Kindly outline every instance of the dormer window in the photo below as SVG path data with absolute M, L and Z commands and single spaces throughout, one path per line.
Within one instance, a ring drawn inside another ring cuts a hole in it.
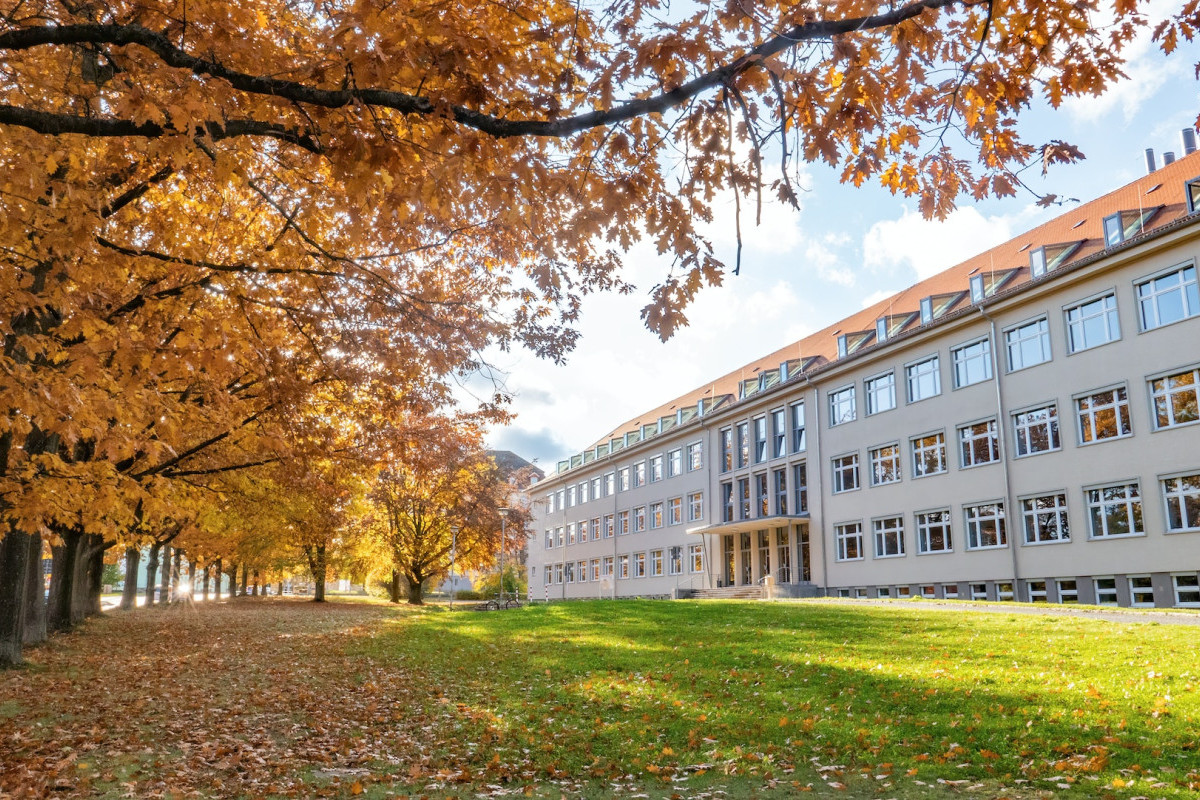
M 922 324 L 927 324 L 933 320 L 933 306 L 932 297 L 923 297 L 920 302 L 920 315 Z
M 1031 251 L 1029 255 L 1030 266 L 1032 277 L 1038 277 L 1045 274 L 1047 270 L 1046 254 L 1044 246 Z
M 1157 206 L 1148 210 L 1128 211 L 1122 211 L 1105 218 L 1103 222 L 1104 226 L 1105 246 L 1111 247 L 1143 232 L 1151 218 L 1161 210 L 1162 206 Z
M 888 321 L 886 317 L 877 319 L 875 328 L 877 341 L 885 341 L 888 337 Z
M 838 357 L 843 359 L 847 354 L 847 336 L 844 334 L 839 336 L 837 341 L 838 353 Z
M 1200 176 L 1186 182 L 1185 187 L 1185 192 L 1189 213 L 1195 213 L 1200 210 Z
M 979 274 L 970 276 L 970 292 L 972 303 L 981 303 L 985 296 L 984 289 L 983 275 Z
M 1082 245 L 1082 241 L 1047 245 L 1030 251 L 1029 259 L 1032 276 L 1036 278 L 1056 269 L 1067 261 Z

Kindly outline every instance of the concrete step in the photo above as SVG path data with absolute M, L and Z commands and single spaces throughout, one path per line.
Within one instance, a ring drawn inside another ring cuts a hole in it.
M 753 586 L 736 586 L 694 590 L 689 596 L 693 599 L 762 599 L 763 595 L 762 588 L 758 585 Z

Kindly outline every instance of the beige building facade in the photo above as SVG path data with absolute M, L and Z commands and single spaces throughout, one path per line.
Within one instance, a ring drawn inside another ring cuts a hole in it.
M 529 558 L 530 598 L 751 595 L 954 598 L 1131 606 L 1200 607 L 1200 212 L 1200 155 L 1192 154 L 664 405 L 620 426 L 534 487 L 535 531 Z

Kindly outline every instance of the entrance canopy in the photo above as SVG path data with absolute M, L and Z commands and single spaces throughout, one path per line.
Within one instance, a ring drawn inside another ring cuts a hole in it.
M 777 527 L 785 527 L 796 522 L 807 522 L 811 516 L 807 513 L 799 515 L 779 515 L 711 524 L 688 529 L 685 533 L 698 535 L 717 534 L 733 534 Z

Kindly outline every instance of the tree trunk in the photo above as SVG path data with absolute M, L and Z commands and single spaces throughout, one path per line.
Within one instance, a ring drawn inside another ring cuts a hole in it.
M 423 605 L 424 576 L 415 576 L 411 574 L 408 577 L 406 591 L 407 599 L 407 603 L 413 605 Z
M 170 599 L 171 571 L 173 549 L 169 544 L 164 544 L 162 548 L 162 573 L 158 597 L 158 603 L 163 604 L 168 603 Z
M 31 534 L 26 576 L 25 597 L 26 602 L 24 644 L 33 644 L 43 642 L 47 637 L 47 627 L 43 557 L 43 543 L 41 533 Z
M 326 545 L 322 543 L 315 546 L 306 546 L 305 550 L 314 582 L 314 602 L 325 602 L 325 588 L 327 568 L 326 561 Z
M 89 535 L 87 539 L 88 555 L 83 574 L 83 583 L 81 587 L 79 607 L 80 621 L 85 617 L 99 615 L 102 611 L 103 574 L 104 568 L 104 555 L 108 547 L 101 536 Z
M 0 668 L 21 664 L 25 624 L 27 572 L 30 547 L 27 534 L 18 533 L 10 529 L 0 542 Z
M 389 598 L 391 603 L 400 603 L 401 575 L 397 570 L 393 569 L 391 573 L 391 578 L 389 590 Z
M 183 551 L 177 547 L 174 554 L 174 565 L 172 574 L 171 591 L 171 601 L 175 602 L 181 599 L 179 589 L 183 582 L 182 559 Z
M 240 596 L 247 597 L 247 589 L 249 574 L 249 566 L 243 563 L 241 573 Z
M 188 596 L 190 597 L 195 588 L 195 583 L 196 563 L 194 559 L 189 559 L 188 564 L 188 587 L 187 585 Z
M 206 564 L 203 569 L 202 574 L 202 600 L 206 602 L 209 598 L 209 591 L 211 567 L 211 564 Z
M 236 563 L 231 565 L 229 572 L 229 594 L 230 598 L 234 598 L 238 596 L 237 589 L 237 581 L 238 567 Z
M 215 600 L 219 601 L 221 597 L 222 565 L 222 559 L 218 558 L 213 567 L 215 586 Z
M 158 568 L 160 561 L 160 554 L 162 546 L 160 543 L 156 543 L 151 546 L 147 566 L 147 573 L 145 593 L 147 607 L 153 606 L 155 601 L 155 584 Z
M 58 533 L 62 541 L 61 545 L 52 547 L 52 571 L 48 613 L 48 630 L 52 632 L 63 632 L 71 630 L 73 626 L 72 616 L 73 596 L 76 583 L 77 563 L 79 559 L 83 535 L 78 529 L 59 529 Z
M 259 596 L 259 574 L 258 570 L 253 570 L 253 579 L 252 596 L 257 597 Z
M 121 610 L 133 610 L 136 606 L 136 602 L 138 583 L 138 571 L 140 563 L 140 551 L 133 547 L 127 547 L 125 553 L 125 575 L 124 584 L 120 606 Z
M 282 597 L 284 588 L 284 583 L 281 579 L 278 584 L 278 589 L 277 596 Z

